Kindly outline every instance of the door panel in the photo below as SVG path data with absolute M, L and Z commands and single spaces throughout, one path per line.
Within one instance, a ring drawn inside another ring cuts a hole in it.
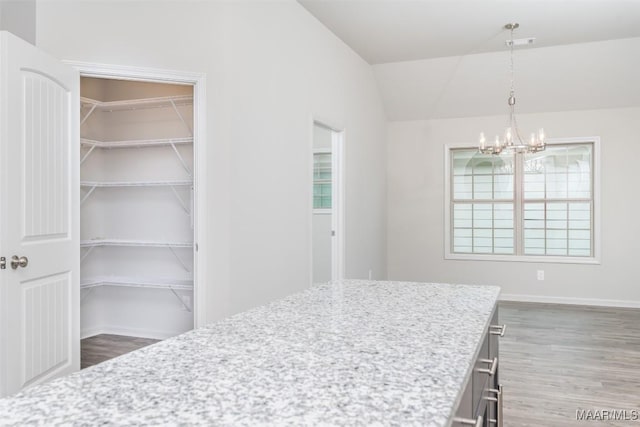
M 22 194 L 23 198 L 23 211 L 24 239 L 42 240 L 68 237 L 69 222 L 64 219 L 68 218 L 69 200 L 69 154 L 68 150 L 69 132 L 68 128 L 70 105 L 69 92 L 57 82 L 47 76 L 28 70 L 21 70 L 24 97 L 23 122 L 24 126 L 23 141 L 23 166 L 22 170 L 24 190 Z
M 13 394 L 22 388 L 79 370 L 79 149 L 79 75 L 76 71 L 7 32 L 0 32 L 0 61 L 3 65 L 0 74 L 0 227 L 0 256 L 6 257 L 7 267 L 0 271 L 0 396 Z M 28 258 L 27 266 L 12 268 L 11 259 L 13 255 Z
M 24 336 L 23 347 L 24 361 L 21 387 L 28 385 L 64 365 L 69 363 L 71 356 L 71 349 L 69 345 L 69 339 L 70 335 L 68 314 L 70 303 L 70 275 L 67 273 L 29 281 L 21 283 L 22 293 L 22 305 Z

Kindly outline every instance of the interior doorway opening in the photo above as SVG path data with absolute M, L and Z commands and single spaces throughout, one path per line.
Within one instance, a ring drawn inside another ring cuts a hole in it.
M 180 334 L 194 328 L 194 294 L 196 231 L 194 216 L 194 169 L 196 162 L 194 139 L 194 86 L 190 85 L 81 76 L 80 149 L 80 197 L 81 251 L 80 284 L 81 293 L 80 324 L 83 368 L 159 340 Z
M 343 278 L 344 250 L 343 206 L 344 202 L 343 193 L 343 166 L 344 132 L 317 121 L 313 121 L 312 152 L 313 176 L 312 183 L 313 191 L 312 210 L 312 283 L 322 283 Z

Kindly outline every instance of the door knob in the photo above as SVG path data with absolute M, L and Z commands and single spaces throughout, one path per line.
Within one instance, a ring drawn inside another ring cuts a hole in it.
M 11 268 L 15 270 L 19 267 L 26 267 L 28 264 L 28 258 L 24 256 L 20 257 L 19 257 L 15 255 L 11 257 Z

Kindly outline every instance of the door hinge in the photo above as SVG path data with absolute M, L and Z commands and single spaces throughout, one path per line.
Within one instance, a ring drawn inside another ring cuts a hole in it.
M 336 233 L 334 229 L 333 231 L 332 229 L 331 234 L 332 237 L 336 236 Z
M 5 268 L 6 270 L 6 258 L 4 257 L 0 257 L 0 269 L 4 270 Z

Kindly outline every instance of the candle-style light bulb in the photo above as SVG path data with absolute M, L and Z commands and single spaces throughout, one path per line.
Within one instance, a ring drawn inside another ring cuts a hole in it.
M 486 140 L 485 136 L 483 132 L 480 133 L 479 144 L 480 150 L 484 150 L 486 146 Z
M 530 140 L 530 144 L 531 146 L 535 146 L 537 142 L 536 139 L 536 135 L 533 133 L 531 133 Z
M 510 127 L 505 130 L 505 140 L 507 144 L 511 144 L 513 139 L 511 127 Z
M 539 144 L 544 145 L 546 136 L 545 135 L 543 127 L 542 129 L 541 127 L 538 131 Z
M 500 140 L 499 135 L 496 135 L 495 142 L 494 144 L 495 148 L 499 148 L 501 144 L 500 145 Z

